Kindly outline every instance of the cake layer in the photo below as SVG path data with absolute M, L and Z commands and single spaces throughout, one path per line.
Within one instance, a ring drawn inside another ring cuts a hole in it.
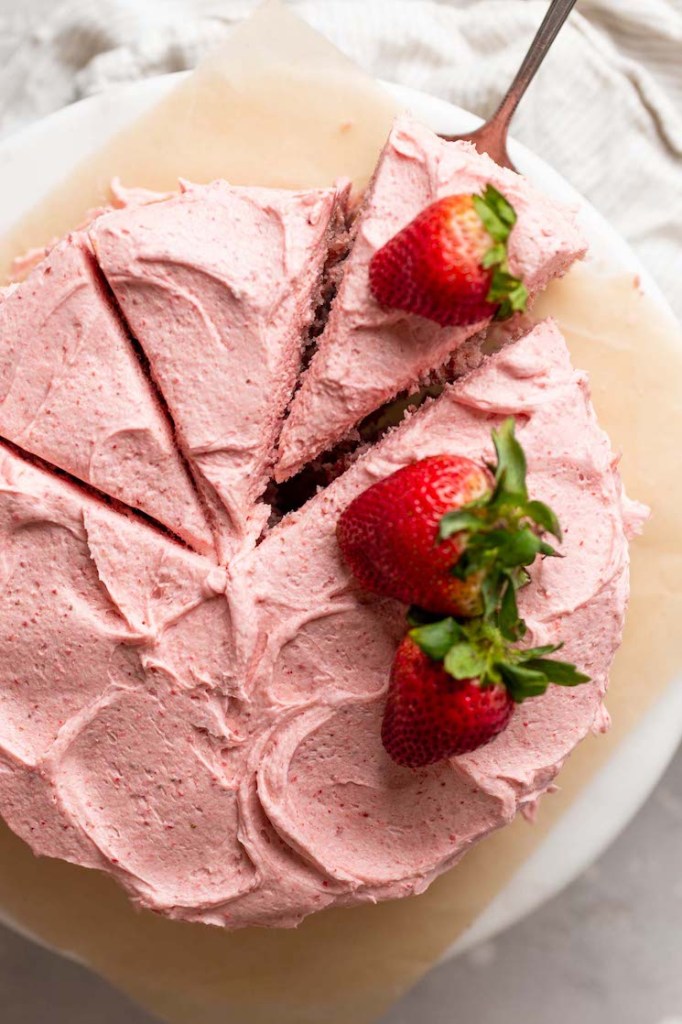
M 166 201 L 113 213 L 96 221 L 91 231 L 97 258 L 150 365 L 151 371 L 168 405 L 184 449 L 221 531 L 221 557 L 226 560 L 261 532 L 269 511 L 260 501 L 271 471 L 275 442 L 299 372 L 303 342 L 319 300 L 324 267 L 345 203 L 345 193 L 334 190 L 292 191 L 233 187 L 218 181 L 210 186 L 185 186 L 182 194 Z
M 171 426 L 98 279 L 93 259 L 83 236 L 75 235 L 56 246 L 24 282 L 6 290 L 0 302 L 0 436 L 122 502 L 149 515 L 200 552 L 212 552 L 214 541 L 192 482 L 173 441 Z
M 499 166 L 468 143 L 447 143 L 421 124 L 401 117 L 393 128 L 358 218 L 351 254 L 344 265 L 344 274 L 328 322 L 281 433 L 276 478 L 283 481 L 344 438 L 362 419 L 404 390 L 412 390 L 433 371 L 444 365 L 458 349 L 462 370 L 479 351 L 467 352 L 462 345 L 488 327 L 488 319 L 463 327 L 441 327 L 428 319 L 382 308 L 370 294 L 369 267 L 374 253 L 432 202 L 446 195 L 480 193 L 490 182 L 512 203 L 518 218 L 509 241 L 510 271 L 523 278 L 532 297 L 585 252 L 585 244 L 572 213 L 538 192 L 525 178 Z
M 482 838 L 548 789 L 567 755 L 586 733 L 608 721 L 602 705 L 612 658 L 619 643 L 628 593 L 628 531 L 635 529 L 642 511 L 624 498 L 613 453 L 593 414 L 586 379 L 571 368 L 563 338 L 548 321 L 414 413 L 325 490 L 222 571 L 4 451 L 0 467 L 0 540 L 3 596 L 0 623 L 0 812 L 36 851 L 108 871 L 143 905 L 175 917 L 227 926 L 290 925 L 326 906 L 372 901 L 419 892 Z M 404 628 L 404 607 L 360 592 L 340 558 L 335 534 L 339 513 L 367 486 L 416 459 L 445 452 L 492 460 L 491 429 L 512 413 L 529 462 L 529 491 L 555 508 L 565 532 L 561 558 L 536 563 L 520 597 L 530 645 L 563 642 L 565 656 L 590 675 L 592 682 L 574 689 L 556 687 L 517 708 L 507 731 L 485 748 L 417 772 L 397 767 L 382 750 L 380 724 L 391 662 Z

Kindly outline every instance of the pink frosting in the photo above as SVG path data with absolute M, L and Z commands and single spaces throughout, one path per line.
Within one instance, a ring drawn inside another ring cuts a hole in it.
M 304 192 L 234 187 L 218 181 L 210 186 L 183 185 L 184 193 L 165 202 L 133 206 L 98 219 L 90 230 L 97 258 L 150 365 L 151 371 L 167 402 L 182 445 L 219 528 L 221 559 L 227 559 L 261 532 L 269 511 L 260 501 L 270 473 L 276 439 L 299 372 L 303 337 L 313 317 L 330 238 L 345 201 L 345 193 L 331 189 Z
M 213 538 L 187 470 L 175 448 L 170 425 L 138 363 L 137 358 L 100 282 L 86 239 L 77 233 L 58 245 L 24 283 L 9 288 L 0 304 L 0 435 L 112 497 L 148 514 L 199 551 L 213 552 Z
M 476 842 L 547 791 L 567 755 L 591 728 L 604 727 L 603 697 L 613 654 L 620 641 L 628 590 L 628 531 L 642 514 L 624 498 L 610 443 L 595 421 L 584 376 L 572 370 L 563 338 L 549 321 L 413 414 L 329 487 L 222 571 L 141 523 L 121 515 L 0 448 L 0 576 L 5 597 L 0 625 L 0 810 L 11 826 L 38 852 L 108 871 L 139 903 L 171 916 L 234 928 L 252 924 L 291 925 L 318 909 L 418 893 Z M 384 753 L 378 733 L 390 665 L 404 626 L 404 607 L 360 593 L 340 559 L 334 533 L 340 511 L 368 485 L 416 459 L 444 451 L 491 459 L 490 430 L 513 412 L 528 459 L 530 492 L 555 506 L 566 532 L 562 558 L 536 564 L 521 600 L 533 644 L 564 641 L 566 655 L 592 676 L 592 683 L 573 689 L 556 688 L 516 709 L 508 730 L 487 747 L 418 772 L 399 768 Z
M 586 249 L 572 213 L 536 191 L 527 180 L 499 166 L 466 143 L 446 143 L 424 126 L 404 117 L 397 120 L 384 151 L 358 221 L 355 240 L 332 312 L 310 367 L 304 377 L 281 435 L 276 477 L 283 481 L 340 440 L 364 417 L 447 362 L 451 354 L 488 325 L 484 320 L 466 327 L 442 328 L 429 320 L 381 308 L 370 293 L 368 268 L 374 253 L 430 203 L 448 194 L 480 192 L 487 183 L 492 183 L 512 202 L 519 219 L 510 236 L 509 255 L 511 270 L 523 278 L 532 296 L 554 277 L 564 272 Z

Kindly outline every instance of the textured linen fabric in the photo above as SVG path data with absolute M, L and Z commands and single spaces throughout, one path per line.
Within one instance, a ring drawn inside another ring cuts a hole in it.
M 682 291 L 677 285 L 682 273 L 682 0 L 582 0 L 522 104 L 514 123 L 514 134 L 562 172 L 633 245 L 681 315 Z M 239 20 L 257 5 L 253 0 L 66 0 L 58 4 L 45 3 L 45 17 L 28 19 L 19 6 L 0 16 L 0 134 L 81 97 L 144 76 L 189 68 Z M 291 6 L 373 74 L 437 94 L 481 115 L 491 112 L 515 70 L 547 6 L 539 0 L 292 0 Z

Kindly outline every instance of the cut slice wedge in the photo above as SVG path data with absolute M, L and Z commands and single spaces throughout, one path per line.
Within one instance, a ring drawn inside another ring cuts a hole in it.
M 7 289 L 0 304 L 0 436 L 106 495 L 148 515 L 199 552 L 213 553 L 213 537 L 193 482 L 174 443 L 171 425 L 146 376 L 100 278 L 85 236 L 76 233 L 58 245 L 23 283 Z
M 393 129 L 355 225 L 353 246 L 344 267 L 344 275 L 326 327 L 319 340 L 317 351 L 302 381 L 280 439 L 276 478 L 282 482 L 347 436 L 362 419 L 405 390 L 414 390 L 429 374 L 446 364 L 459 349 L 463 369 L 472 354 L 463 349 L 464 343 L 481 335 L 490 322 L 486 319 L 465 327 L 441 327 L 428 319 L 380 307 L 370 292 L 369 265 L 376 251 L 433 201 L 447 195 L 479 193 L 491 182 L 514 206 L 518 219 L 509 239 L 510 272 L 522 278 L 532 298 L 554 277 L 563 273 L 586 249 L 572 213 L 539 193 L 526 179 L 495 164 L 489 157 L 479 154 L 470 144 L 445 142 L 427 128 L 407 118 L 399 118 Z
M 167 403 L 183 448 L 212 512 L 220 537 L 220 557 L 225 560 L 260 535 L 268 516 L 268 507 L 260 501 L 271 473 L 277 437 L 300 370 L 302 348 L 321 296 L 325 264 L 343 225 L 346 189 L 303 191 L 232 187 L 222 181 L 206 186 L 184 186 L 183 194 L 166 201 L 110 214 L 95 222 L 91 236 L 99 263 L 121 305 L 132 332 L 149 360 L 150 370 Z

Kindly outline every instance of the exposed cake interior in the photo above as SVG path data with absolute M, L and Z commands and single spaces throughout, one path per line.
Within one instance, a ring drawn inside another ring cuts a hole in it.
M 406 117 L 396 121 L 354 227 L 354 241 L 325 330 L 318 340 L 317 350 L 302 380 L 280 438 L 276 478 L 281 481 L 293 475 L 321 453 L 330 449 L 366 416 L 404 390 L 415 389 L 429 374 L 454 358 L 468 340 L 480 335 L 490 321 L 483 320 L 465 327 L 441 327 L 432 321 L 380 307 L 372 296 L 369 284 L 369 266 L 374 253 L 430 203 L 446 195 L 479 192 L 490 182 L 512 203 L 518 218 L 509 241 L 509 261 L 512 272 L 523 278 L 532 297 L 585 252 L 585 243 L 571 211 L 560 206 L 534 188 L 528 180 L 501 167 L 466 143 L 447 143 L 425 127 Z M 463 368 L 469 366 L 476 347 L 461 357 Z

